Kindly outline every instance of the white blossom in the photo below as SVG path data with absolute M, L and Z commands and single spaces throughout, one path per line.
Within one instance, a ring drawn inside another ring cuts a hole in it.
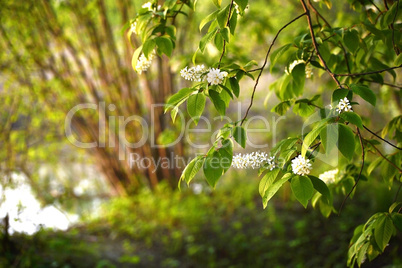
M 249 154 L 240 154 L 234 155 L 232 163 L 232 166 L 239 169 L 243 169 L 252 168 L 252 169 L 259 168 L 265 165 L 271 170 L 275 168 L 275 158 L 273 157 L 269 157 L 267 153 L 263 152 L 253 152 Z
M 202 75 L 208 71 L 205 67 L 204 65 L 197 65 L 197 66 L 189 68 L 187 66 L 179 72 L 184 79 L 191 81 L 201 82 L 202 80 Z
M 147 71 L 150 66 L 151 66 L 153 58 L 154 58 L 154 53 L 151 53 L 149 56 L 148 60 L 143 53 L 141 55 L 137 61 L 136 68 L 135 66 L 135 71 L 140 74 L 145 71 Z
M 333 169 L 335 170 L 330 170 L 323 173 L 319 175 L 319 179 L 320 179 L 327 184 L 331 184 L 335 182 L 336 175 L 340 172 L 339 171 L 338 169 Z
M 148 9 L 150 12 L 152 9 L 152 3 L 150 2 L 148 2 L 144 4 L 143 3 L 142 8 Z
M 292 160 L 291 164 L 293 173 L 298 175 L 303 176 L 310 173 L 311 168 L 312 169 L 311 165 L 312 166 L 309 159 L 307 159 L 301 155 L 299 155 Z
M 349 102 L 349 101 L 346 97 L 343 99 L 341 99 L 336 107 L 336 111 L 339 113 L 341 113 L 343 111 L 348 112 L 350 112 L 348 111 L 353 112 L 352 107 Z
M 217 85 L 222 83 L 224 79 L 228 74 L 228 73 L 224 71 L 222 72 L 217 68 L 211 68 L 208 73 L 207 76 L 207 81 L 212 85 Z

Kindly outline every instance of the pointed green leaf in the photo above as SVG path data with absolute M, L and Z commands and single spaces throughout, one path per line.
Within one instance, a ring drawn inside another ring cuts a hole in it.
M 296 176 L 292 178 L 291 183 L 291 188 L 297 200 L 306 208 L 309 200 L 313 197 L 314 193 L 314 187 L 311 181 L 308 177 L 302 176 Z
M 245 148 L 246 144 L 246 141 L 247 137 L 246 132 L 244 128 L 240 126 L 236 126 L 233 130 L 233 134 L 232 134 L 236 142 L 244 148 Z
M 183 171 L 181 176 L 180 179 L 181 180 L 185 180 L 188 185 L 198 172 L 202 166 L 204 162 L 205 158 L 204 156 L 197 156 L 189 163 Z
M 205 107 L 206 102 L 206 98 L 204 94 L 203 93 L 200 93 L 192 95 L 188 98 L 187 105 L 187 110 L 190 116 L 194 121 L 197 126 L 199 119 L 203 112 Z
M 341 153 L 350 161 L 352 158 L 354 154 L 355 148 L 355 141 L 354 134 L 350 128 L 343 124 L 338 124 L 339 137 L 338 142 L 338 148 Z
M 204 162 L 203 167 L 204 174 L 206 178 L 207 181 L 211 187 L 215 188 L 216 184 L 223 173 L 223 169 L 220 163 L 221 154 L 217 151 L 213 151 L 213 153 L 208 154 Z
M 359 85 L 353 84 L 349 87 L 353 90 L 354 93 L 358 95 L 365 100 L 374 106 L 376 105 L 376 97 L 372 90 L 370 90 L 367 86 L 363 85 Z

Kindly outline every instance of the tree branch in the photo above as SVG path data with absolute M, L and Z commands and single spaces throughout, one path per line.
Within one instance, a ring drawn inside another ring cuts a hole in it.
M 234 4 L 234 0 L 232 0 L 230 4 L 228 17 L 227 19 L 226 26 L 229 27 L 230 25 L 230 20 L 232 8 Z M 221 62 L 225 53 L 226 47 L 226 41 L 224 38 L 223 42 L 223 46 L 222 53 L 219 60 L 218 67 L 219 68 L 220 68 Z
M 335 76 L 346 76 L 350 77 L 361 76 L 367 75 L 380 73 L 391 70 L 395 69 L 402 68 L 402 65 L 398 65 L 400 66 L 396 66 L 380 70 L 367 72 L 350 74 L 335 74 Z
M 321 55 L 319 51 L 317 42 L 315 38 L 312 21 L 311 19 L 310 12 L 304 0 L 300 0 L 301 3 L 306 14 L 309 28 L 312 40 L 313 45 L 317 55 L 324 68 L 327 72 L 332 78 L 335 81 L 339 88 L 343 88 L 341 84 L 334 73 L 330 70 L 325 61 Z
M 271 43 L 268 50 L 263 64 L 261 68 L 259 68 L 260 71 L 257 77 L 256 82 L 254 86 L 253 90 L 249 107 L 248 107 L 244 116 L 242 120 L 240 125 L 244 125 L 243 124 L 248 115 L 249 111 L 251 108 L 253 104 L 254 97 L 257 86 L 258 86 L 259 80 L 266 65 L 267 64 L 269 55 L 274 44 L 279 35 L 284 29 L 297 20 L 307 14 L 305 13 L 303 13 L 290 21 L 281 28 L 279 29 Z
M 395 168 L 400 172 L 398 173 L 402 173 L 402 169 L 401 169 L 395 164 L 383 155 L 380 150 L 376 147 L 375 146 L 375 145 L 370 142 L 371 141 L 366 140 L 380 155 L 383 158 L 388 162 Z
M 369 129 L 365 126 L 363 124 L 364 129 L 365 129 L 373 135 L 380 139 L 381 140 L 385 142 L 395 148 L 399 150 L 402 150 L 402 148 L 398 147 L 397 146 L 382 138 L 378 135 Z

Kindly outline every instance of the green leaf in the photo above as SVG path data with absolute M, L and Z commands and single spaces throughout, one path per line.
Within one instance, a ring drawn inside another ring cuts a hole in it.
M 268 171 L 261 180 L 259 184 L 259 192 L 262 198 L 263 196 L 264 198 L 265 193 L 270 187 L 274 182 L 280 171 L 281 170 L 277 168 L 270 171 Z
M 325 127 L 327 128 L 322 129 L 321 134 L 320 132 L 321 143 L 323 146 L 325 150 L 325 153 L 328 155 L 336 145 L 338 141 L 339 133 L 338 128 L 338 124 L 329 124 Z
M 389 213 L 392 213 L 398 206 L 402 205 L 402 202 L 395 202 L 390 206 L 389 211 Z
M 344 41 L 346 47 L 353 53 L 355 53 L 359 46 L 359 42 L 360 40 L 358 34 L 358 32 L 354 30 L 352 30 L 344 33 L 343 41 Z
M 151 54 L 155 47 L 156 43 L 154 39 L 148 39 L 143 45 L 142 50 L 146 58 L 148 58 L 150 54 Z
M 169 57 L 171 56 L 173 49 L 173 43 L 171 39 L 169 37 L 165 36 L 160 36 L 155 39 L 156 45 L 157 45 L 159 50 L 163 53 Z
M 236 126 L 233 130 L 233 134 L 232 134 L 236 142 L 244 148 L 245 148 L 246 144 L 246 138 L 247 140 L 246 132 L 244 128 L 240 126 Z
M 338 148 L 341 153 L 350 161 L 352 158 L 354 154 L 355 148 L 355 143 L 354 134 L 350 128 L 343 124 L 338 124 L 339 137 L 338 144 Z
M 358 95 L 365 100 L 374 106 L 376 105 L 376 97 L 372 90 L 370 90 L 367 86 L 363 85 L 352 84 L 350 87 L 353 91 L 354 93 Z
M 330 204 L 332 199 L 330 191 L 326 184 L 320 179 L 314 176 L 308 175 L 313 185 L 314 189 L 315 189 L 324 197 L 326 204 Z
M 379 166 L 384 159 L 382 157 L 378 157 L 372 162 L 371 162 L 367 169 L 367 174 L 370 175 L 375 168 Z
M 266 208 L 269 201 L 277 192 L 282 186 L 285 182 L 289 180 L 293 175 L 290 173 L 288 173 L 274 183 L 266 190 L 264 195 L 262 199 L 263 203 L 263 207 L 264 209 Z
M 230 41 L 230 32 L 228 27 L 224 27 L 226 28 L 221 29 L 220 33 L 224 40 L 229 43 Z
M 199 30 L 201 31 L 204 27 L 206 24 L 215 19 L 219 11 L 220 10 L 216 10 L 216 11 L 210 14 L 202 20 L 199 26 Z
M 217 15 L 217 21 L 220 28 L 222 29 L 226 27 L 227 22 L 229 15 L 230 4 L 225 7 L 226 8 L 221 9 Z
M 248 4 L 248 0 L 235 0 L 235 1 L 239 7 L 242 12 L 244 12 L 244 11 L 246 8 Z
M 313 197 L 314 193 L 314 187 L 311 181 L 308 177 L 302 176 L 296 176 L 292 178 L 291 183 L 291 188 L 293 193 L 298 201 L 306 208 L 309 200 Z
M 398 55 L 394 62 L 395 66 L 399 66 L 402 65 L 402 52 L 400 55 L 399 53 L 399 57 Z
M 218 111 L 221 116 L 225 115 L 226 109 L 226 105 L 225 103 L 220 96 L 220 95 L 217 91 L 211 90 L 209 92 L 209 96 L 217 111 Z
M 374 230 L 374 237 L 377 244 L 380 248 L 383 252 L 388 243 L 391 237 L 394 230 L 393 222 L 390 217 L 386 214 L 382 214 L 380 218 L 379 217 L 375 223 Z
M 229 22 L 230 24 L 230 32 L 233 36 L 234 35 L 236 27 L 237 27 L 237 19 L 238 17 L 237 12 L 233 12 Z
M 202 38 L 200 41 L 199 46 L 200 51 L 203 53 L 204 53 L 206 45 L 212 40 L 213 40 L 216 34 L 218 29 L 215 29 L 209 32 L 204 36 Z
M 270 71 L 271 73 L 277 61 L 281 56 L 284 53 L 293 45 L 291 44 L 287 44 L 279 48 L 272 52 L 272 53 L 270 57 L 270 62 L 271 60 L 270 67 Z
M 220 165 L 223 169 L 223 173 L 224 173 L 231 167 L 233 156 L 233 143 L 231 139 L 224 139 L 226 140 L 222 141 L 222 145 L 218 150 L 219 155 L 220 153 Z
M 187 110 L 190 116 L 194 121 L 197 126 L 199 119 L 203 112 L 205 107 L 206 102 L 206 98 L 204 94 L 203 93 L 199 93 L 190 96 L 187 102 Z
M 204 162 L 205 158 L 204 156 L 197 156 L 189 163 L 183 171 L 181 176 L 180 179 L 181 180 L 185 180 L 188 185 L 198 172 L 202 166 Z
M 165 109 L 165 113 L 169 110 L 171 109 L 179 103 L 188 98 L 190 94 L 191 94 L 195 91 L 194 90 L 193 88 L 183 88 L 169 98 L 168 98 Z
M 346 121 L 351 123 L 355 125 L 361 129 L 363 128 L 362 120 L 360 116 L 354 112 L 342 112 L 340 115 L 340 117 L 344 119 Z
M 348 95 L 349 91 L 349 90 L 344 88 L 340 88 L 338 89 L 337 89 L 333 92 L 332 97 L 332 103 L 334 104 L 338 104 L 340 100 L 344 98 Z
M 402 232 L 402 214 L 398 213 L 392 213 L 392 219 L 394 226 Z
M 277 113 L 277 114 L 282 116 L 283 115 L 288 111 L 291 106 L 293 102 L 292 102 L 288 100 L 286 101 L 281 102 L 272 108 L 271 111 Z
M 133 54 L 132 59 L 132 67 L 135 71 L 136 70 L 137 62 L 140 55 L 142 51 L 142 46 L 141 46 L 137 48 Z
M 307 151 L 312 143 L 313 143 L 320 133 L 326 126 L 326 124 L 327 120 L 324 120 L 321 122 L 308 133 L 303 140 L 303 143 L 301 153 L 302 156 L 305 157 Z
M 215 5 L 219 8 L 221 7 L 222 0 L 212 0 Z
M 232 77 L 228 79 L 229 83 L 230 83 L 230 87 L 232 90 L 234 94 L 237 98 L 239 97 L 240 89 L 238 81 L 236 78 L 237 77 Z
M 223 173 L 223 169 L 220 164 L 220 160 L 221 154 L 217 151 L 213 151 L 213 153 L 208 154 L 203 165 L 203 171 L 207 181 L 211 187 L 215 188 L 216 184 Z

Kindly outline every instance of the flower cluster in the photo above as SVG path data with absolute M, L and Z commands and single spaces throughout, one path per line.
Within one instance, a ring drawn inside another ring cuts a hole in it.
M 202 75 L 208 71 L 205 67 L 204 65 L 197 65 L 197 66 L 189 68 L 187 66 L 179 72 L 184 79 L 191 81 L 200 82 L 202 81 Z
M 224 79 L 228 74 L 227 72 L 223 71 L 221 73 L 220 69 L 216 68 L 211 68 L 208 73 L 207 76 L 207 81 L 212 85 L 217 85 L 222 83 Z
M 320 179 L 327 184 L 331 184 L 335 182 L 336 175 L 340 172 L 339 171 L 338 169 L 333 169 L 335 170 L 330 170 L 323 173 L 319 175 L 319 179 Z
M 303 176 L 310 173 L 311 168 L 312 169 L 311 165 L 312 166 L 309 159 L 307 159 L 301 155 L 299 155 L 292 160 L 291 164 L 293 173 L 298 175 Z
M 261 152 L 253 152 L 249 154 L 238 154 L 233 157 L 232 166 L 236 168 L 242 169 L 251 168 L 256 169 L 254 168 L 259 168 L 265 165 L 271 170 L 275 168 L 276 166 L 275 167 L 274 157 L 269 157 L 267 153 Z
M 151 53 L 149 56 L 148 60 L 143 53 L 141 55 L 137 61 L 136 68 L 135 66 L 135 71 L 140 74 L 144 71 L 148 71 L 146 70 L 151 66 L 153 58 L 154 58 L 154 53 Z
M 341 111 L 349 112 L 349 111 L 353 112 L 352 107 L 349 102 L 349 101 L 346 97 L 343 99 L 341 99 L 336 107 L 336 111 L 339 113 L 343 112 Z
M 209 84 L 213 85 L 217 85 L 222 83 L 225 78 L 228 74 L 228 73 L 217 68 L 211 68 L 207 69 L 204 65 L 199 65 L 190 68 L 186 67 L 180 71 L 181 76 L 186 80 L 199 82 L 207 80 Z M 206 73 L 207 73 L 205 77 L 202 75 Z

